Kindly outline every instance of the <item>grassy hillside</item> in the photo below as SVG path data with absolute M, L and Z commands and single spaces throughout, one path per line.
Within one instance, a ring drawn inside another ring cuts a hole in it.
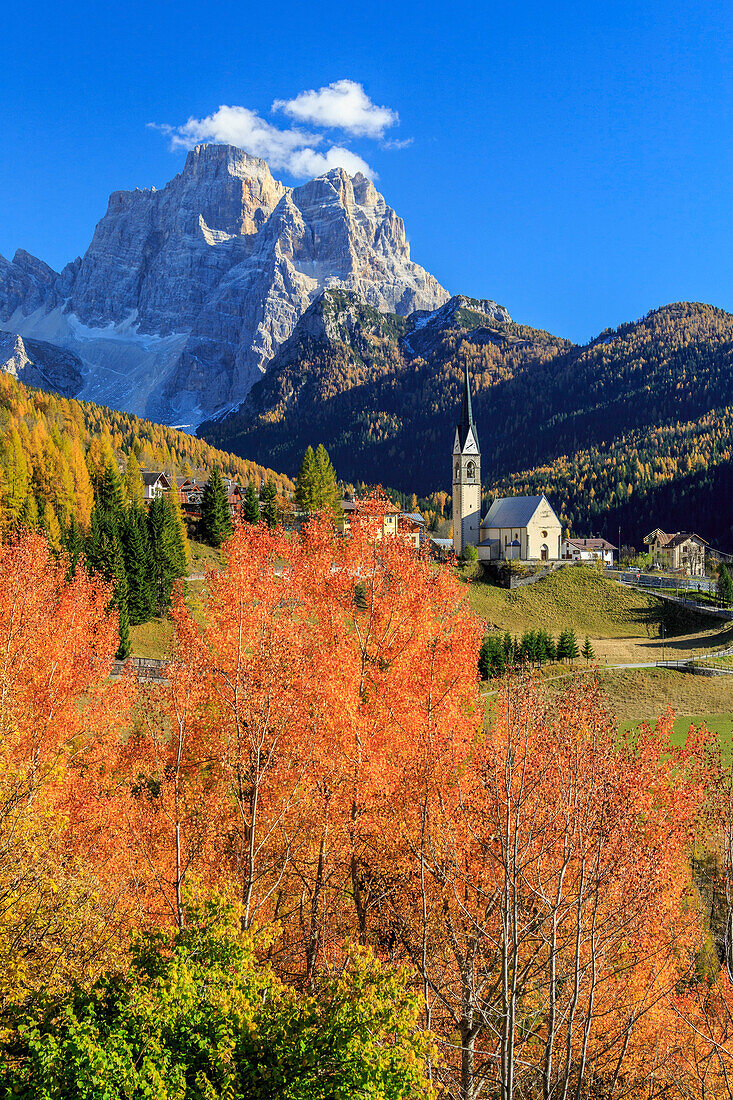
M 623 586 L 605 577 L 595 567 L 573 567 L 559 570 L 537 583 L 510 591 L 490 584 L 479 575 L 470 580 L 469 597 L 472 608 L 494 629 L 520 635 L 526 630 L 543 628 L 555 635 L 572 626 L 581 641 L 587 635 L 591 638 L 598 661 L 617 662 L 654 661 L 662 657 L 661 625 L 665 627 L 665 656 L 682 658 L 717 648 L 733 636 L 733 626 L 721 627 L 712 619 Z
M 494 628 L 521 635 L 524 630 L 544 628 L 555 634 L 571 626 L 581 639 L 587 634 L 591 639 L 597 656 L 593 666 L 587 667 L 579 660 L 572 671 L 553 664 L 542 669 L 547 685 L 561 690 L 572 674 L 595 675 L 595 668 L 599 669 L 602 690 L 610 710 L 627 729 L 642 721 L 653 721 L 671 707 L 675 713 L 675 738 L 682 744 L 690 724 L 703 724 L 719 737 L 726 751 L 731 751 L 733 721 L 733 677 L 704 677 L 664 668 L 620 669 L 608 667 L 616 663 L 649 662 L 663 658 L 685 658 L 733 644 L 733 625 L 691 613 L 611 581 L 591 567 L 563 569 L 535 584 L 511 591 L 497 588 L 476 577 L 470 581 L 469 597 L 472 608 Z M 663 649 L 659 633 L 663 623 L 667 634 Z
M 602 687 L 610 708 L 622 724 L 638 721 L 652 721 L 670 706 L 678 716 L 680 729 L 684 727 L 686 719 L 706 715 L 725 731 L 730 732 L 730 721 L 733 714 L 733 687 L 728 677 L 703 677 L 665 669 L 629 669 L 603 673 Z
M 204 437 L 251 459 L 263 457 L 293 475 L 306 444 L 324 441 L 342 478 L 383 483 L 421 496 L 449 487 L 449 457 L 459 405 L 462 369 L 467 365 L 472 375 L 486 493 L 547 490 L 569 527 L 581 534 L 603 533 L 614 538 L 621 519 L 626 540 L 638 542 L 654 523 L 675 527 L 665 514 L 649 519 L 650 508 L 674 506 L 684 528 L 699 528 L 711 541 L 733 544 L 733 516 L 710 503 L 717 487 L 704 479 L 719 474 L 723 482 L 733 467 L 733 315 L 701 303 L 679 303 L 654 311 L 639 321 L 602 334 L 583 348 L 529 327 L 491 320 L 470 308 L 448 314 L 439 329 L 398 318 L 394 323 L 343 293 L 327 307 L 335 319 L 320 333 L 298 327 L 241 410 L 220 422 L 201 426 Z M 673 497 L 654 496 L 673 485 Z

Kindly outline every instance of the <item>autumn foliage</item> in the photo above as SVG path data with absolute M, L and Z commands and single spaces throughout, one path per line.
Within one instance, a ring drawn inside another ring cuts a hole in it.
M 208 575 L 205 627 L 198 627 L 181 598 L 174 607 L 175 642 L 164 685 L 103 684 L 116 641 L 107 591 L 78 570 L 72 583 L 35 535 L 0 550 L 1 705 L 4 758 L 0 930 L 8 963 L 0 973 L 6 1004 L 34 995 L 44 966 L 58 970 L 58 989 L 116 965 L 133 925 L 185 937 L 194 901 L 221 898 L 279 981 L 316 997 L 361 950 L 405 971 L 419 1026 L 436 1040 L 422 1046 L 425 1076 L 438 1095 L 457 1098 L 729 1096 L 733 1005 L 727 967 L 719 965 L 690 859 L 703 845 L 714 855 L 731 805 L 724 767 L 703 735 L 677 750 L 670 743 L 671 715 L 633 735 L 620 735 L 591 677 L 553 695 L 528 675 L 504 681 L 487 720 L 476 674 L 482 630 L 450 570 L 422 559 L 400 539 L 380 537 L 382 502 L 375 498 L 354 519 L 350 538 L 336 538 L 327 520 L 316 517 L 297 538 L 245 523 L 225 546 L 226 569 Z M 18 961 L 30 942 L 36 950 L 33 974 Z M 49 899 L 64 891 L 63 918 Z

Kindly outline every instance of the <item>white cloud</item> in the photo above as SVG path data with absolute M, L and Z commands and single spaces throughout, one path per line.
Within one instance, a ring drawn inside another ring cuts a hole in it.
M 328 128 L 338 128 L 356 136 L 381 138 L 386 129 L 399 122 L 398 114 L 390 108 L 375 105 L 366 94 L 362 85 L 352 80 L 343 79 L 316 90 L 304 91 L 291 100 L 276 99 L 271 107 L 273 111 L 280 110 L 297 121 Z
M 295 129 L 281 130 L 264 120 L 255 112 L 244 107 L 221 105 L 217 111 L 201 119 L 191 117 L 185 124 L 175 127 L 166 125 L 157 127 L 170 135 L 173 148 L 192 148 L 199 143 L 210 142 L 234 145 L 253 155 L 266 159 L 273 169 L 288 169 L 293 152 L 322 143 L 322 136 Z
M 362 158 L 348 149 L 335 145 L 321 152 L 315 150 L 325 142 L 323 136 L 295 128 L 280 129 L 260 117 L 256 112 L 243 107 L 222 105 L 210 115 L 199 119 L 192 117 L 182 125 L 150 124 L 155 128 L 170 136 L 172 148 L 192 148 L 198 144 L 210 142 L 233 145 L 266 160 L 273 171 L 282 170 L 299 179 L 312 178 L 336 167 L 343 167 L 351 176 L 359 171 L 373 179 L 377 175 Z
M 333 146 L 322 153 L 306 148 L 293 153 L 290 162 L 290 172 L 298 178 L 312 178 L 321 175 L 334 168 L 339 167 L 344 168 L 351 177 L 360 172 L 372 179 L 376 178 L 376 174 L 362 158 L 348 149 L 338 146 Z
M 231 144 L 266 160 L 273 171 L 283 171 L 298 179 L 312 178 L 341 166 L 352 176 L 358 172 L 375 179 L 376 174 L 361 156 L 341 144 L 327 145 L 325 135 L 297 126 L 279 128 L 247 107 L 222 105 L 211 114 L 202 118 L 190 117 L 183 125 L 149 124 L 170 137 L 172 148 L 191 148 L 202 143 Z M 382 139 L 386 129 L 399 121 L 397 113 L 389 108 L 374 105 L 358 82 L 344 79 L 318 89 L 303 92 L 291 100 L 275 100 L 271 110 L 281 110 L 296 122 L 318 127 L 341 130 L 355 137 Z M 383 148 L 401 148 L 410 142 L 382 141 Z

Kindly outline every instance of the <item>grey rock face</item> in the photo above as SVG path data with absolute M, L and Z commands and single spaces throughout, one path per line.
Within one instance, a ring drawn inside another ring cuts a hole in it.
M 156 418 L 191 425 L 241 402 L 313 300 L 331 286 L 351 290 L 373 307 L 405 316 L 416 310 L 436 310 L 448 300 L 448 294 L 427 271 L 411 261 L 403 223 L 367 178 L 336 169 L 298 188 L 288 188 L 273 178 L 265 162 L 230 146 L 201 145 L 188 154 L 184 170 L 162 189 L 113 193 L 86 254 L 59 274 L 25 253 L 18 252 L 11 263 L 0 258 L 0 327 L 70 348 L 83 359 L 85 379 L 82 396 Z
M 0 331 L 0 372 L 9 373 L 23 383 L 34 387 L 53 390 L 69 397 L 76 396 L 82 387 L 82 364 L 78 357 L 69 351 L 41 341 L 25 340 L 19 335 Z
M 52 294 L 54 286 L 59 277 L 57 273 L 42 261 L 19 248 L 10 262 L 0 255 L 0 319 L 5 320 L 19 310 L 29 313 L 46 303 Z

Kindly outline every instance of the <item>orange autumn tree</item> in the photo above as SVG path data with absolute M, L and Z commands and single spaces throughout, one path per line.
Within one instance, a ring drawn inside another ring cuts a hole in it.
M 671 1089 L 672 1076 L 660 1035 L 673 1045 L 680 1031 L 674 1001 L 679 985 L 693 975 L 699 943 L 699 910 L 691 904 L 690 847 L 704 793 L 704 745 L 674 752 L 669 743 L 670 724 L 642 731 L 637 740 L 619 739 L 595 688 L 577 686 L 549 700 L 532 683 L 522 679 L 505 689 L 493 725 L 457 770 L 443 772 L 418 804 L 410 782 L 400 801 L 401 885 L 389 894 L 394 932 L 423 984 L 426 1020 L 444 1038 L 446 1058 L 440 1074 L 449 1096 L 470 1100 L 485 1092 L 502 1097 L 612 1095 L 646 1096 L 646 1082 L 653 1071 Z
M 438 1034 L 442 1056 L 428 1071 L 448 1097 L 564 1097 L 665 1095 L 689 1070 L 693 1031 L 679 998 L 697 975 L 701 927 L 688 859 L 708 776 L 705 744 L 671 748 L 669 719 L 631 739 L 619 736 L 593 684 L 548 696 L 527 678 L 508 684 L 485 729 L 476 672 L 481 629 L 451 571 L 424 560 L 398 538 L 384 537 L 379 500 L 371 500 L 354 519 L 350 538 L 336 538 L 329 522 L 317 517 L 295 538 L 247 524 L 225 545 L 226 569 L 207 578 L 206 626 L 199 628 L 180 600 L 175 611 L 176 646 L 159 704 L 126 745 L 128 842 L 144 904 L 152 919 L 185 922 L 185 890 L 214 890 L 237 903 L 243 928 L 274 927 L 267 952 L 285 977 L 308 984 L 343 961 L 346 941 L 357 939 L 393 961 L 408 963 L 423 1003 L 423 1024 Z
M 381 537 L 384 501 L 369 501 L 347 540 L 336 537 L 326 519 L 315 518 L 297 541 L 247 524 L 225 545 L 226 569 L 208 576 L 207 626 L 199 633 L 182 604 L 176 611 L 176 650 L 165 707 L 170 722 L 180 677 L 197 699 L 186 715 L 185 752 L 205 763 L 207 837 L 200 834 L 201 814 L 192 807 L 175 825 L 161 797 L 147 800 L 147 837 L 167 831 L 168 844 L 137 840 L 162 861 L 148 884 L 175 882 L 175 835 L 197 837 L 198 855 L 186 863 L 190 880 L 225 886 L 240 902 L 243 926 L 276 919 L 282 922 L 281 952 L 289 968 L 312 978 L 317 967 L 337 957 L 348 933 L 364 942 L 379 943 L 382 935 L 379 899 L 371 871 L 403 760 L 423 737 L 435 736 L 451 744 L 462 728 L 466 744 L 476 729 L 476 659 L 480 630 L 466 606 L 465 593 L 447 572 L 419 559 L 402 538 Z M 150 771 L 172 773 L 150 755 Z M 174 723 L 168 751 L 179 742 Z
M 0 960 L 1 994 L 53 986 L 57 977 L 79 974 L 102 944 L 94 941 L 109 912 L 80 837 L 90 837 L 90 809 L 78 786 L 82 758 L 90 746 L 95 729 L 106 721 L 107 700 L 99 695 L 97 689 L 110 670 L 116 643 L 116 624 L 107 610 L 110 595 L 106 587 L 80 569 L 72 580 L 67 580 L 68 561 L 53 557 L 44 538 L 29 532 L 13 541 L 0 544 Z

